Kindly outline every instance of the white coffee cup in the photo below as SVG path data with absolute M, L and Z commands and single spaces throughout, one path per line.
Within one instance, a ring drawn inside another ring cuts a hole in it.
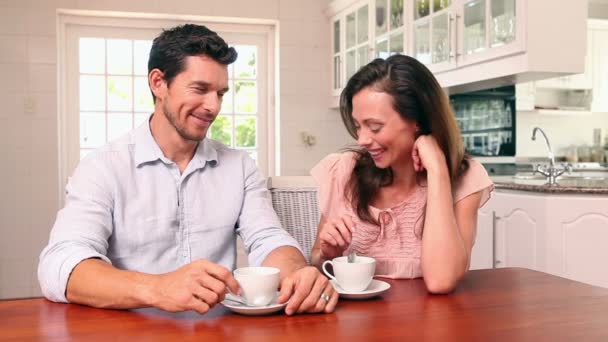
M 364 291 L 370 284 L 375 273 L 376 262 L 374 258 L 361 256 L 356 256 L 355 261 L 351 263 L 349 263 L 346 256 L 334 258 L 333 260 L 326 260 L 322 265 L 323 272 L 330 278 L 336 281 L 343 290 L 350 292 L 357 292 Z M 329 273 L 326 268 L 327 263 L 333 266 L 334 276 Z
M 264 306 L 269 304 L 275 299 L 280 281 L 280 271 L 278 268 L 270 267 L 244 267 L 236 269 L 233 273 L 235 278 L 239 284 L 241 289 L 241 295 L 245 301 L 249 306 Z

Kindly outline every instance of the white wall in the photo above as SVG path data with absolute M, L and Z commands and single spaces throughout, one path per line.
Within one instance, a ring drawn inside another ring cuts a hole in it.
M 0 198 L 0 298 L 35 296 L 40 294 L 35 273 L 39 253 L 46 243 L 58 208 L 57 177 L 58 179 L 56 90 L 56 53 L 55 20 L 57 8 L 103 10 L 277 19 L 280 23 L 280 65 L 282 173 L 288 175 L 306 174 L 312 165 L 328 153 L 339 149 L 348 139 L 336 112 L 327 108 L 326 101 L 329 90 L 329 26 L 323 12 L 328 0 L 224 0 L 220 1 L 182 0 L 167 1 L 163 0 L 2 0 L 0 4 L 0 74 L 4 80 L 0 84 L 0 139 L 2 167 L 0 172 L 3 188 Z M 300 133 L 303 129 L 316 136 L 318 145 L 307 149 L 300 140 Z
M 608 113 L 594 113 L 552 114 L 542 114 L 537 112 L 525 111 L 521 111 L 517 113 L 516 122 L 516 150 L 517 157 L 543 157 L 547 156 L 547 151 L 544 139 L 538 137 L 536 141 L 531 140 L 532 131 L 535 126 L 540 126 L 546 133 L 552 146 L 553 152 L 558 156 L 564 156 L 566 148 L 570 145 L 581 145 L 585 144 L 591 146 L 593 143 L 593 130 L 600 127 L 602 131 L 602 145 L 604 141 L 603 138 L 608 132 Z

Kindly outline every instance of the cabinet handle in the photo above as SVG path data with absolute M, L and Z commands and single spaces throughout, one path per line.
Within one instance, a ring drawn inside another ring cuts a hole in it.
M 496 259 L 496 251 L 497 243 L 496 238 L 497 222 L 500 218 L 501 217 L 497 216 L 495 211 L 493 211 L 492 214 L 492 268 L 496 268 L 497 265 L 501 264 L 501 261 Z
M 449 29 L 450 39 L 454 38 L 453 39 L 453 43 L 454 44 L 450 43 L 450 51 L 449 58 L 456 58 L 461 55 L 458 51 L 458 19 L 460 18 L 460 14 L 454 13 L 449 16 L 449 24 L 448 31 Z

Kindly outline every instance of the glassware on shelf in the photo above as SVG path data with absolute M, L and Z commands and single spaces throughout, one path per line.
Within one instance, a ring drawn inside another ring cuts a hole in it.
M 403 26 L 403 0 L 390 0 L 390 26 L 391 30 Z
M 485 18 L 485 0 L 473 0 L 468 2 L 465 4 L 464 19 L 464 43 L 465 53 L 468 54 L 478 52 L 485 49 L 486 43 L 485 37 L 486 33 Z
M 388 9 L 387 2 L 389 0 L 376 0 L 375 21 L 375 33 L 377 36 L 383 34 L 387 32 L 387 13 Z
M 414 40 L 415 48 L 415 58 L 419 60 L 422 64 L 429 64 L 431 61 L 431 55 L 429 43 L 430 33 L 430 21 L 415 24 L 415 42 Z
M 448 22 L 449 20 L 447 12 L 433 18 L 432 45 L 433 43 L 432 60 L 433 63 L 438 63 L 443 62 L 448 60 L 449 54 L 449 45 Z
M 490 46 L 494 47 L 510 43 L 515 40 L 515 0 L 492 0 L 491 7 L 491 13 L 492 19 L 491 23 L 492 27 L 490 31 L 491 35 L 491 42 Z
M 448 7 L 449 6 L 451 1 L 449 0 L 433 0 L 433 12 L 437 12 Z
M 424 17 L 430 14 L 430 6 L 429 1 L 431 0 L 416 0 L 414 9 L 415 13 L 415 19 L 423 18 Z

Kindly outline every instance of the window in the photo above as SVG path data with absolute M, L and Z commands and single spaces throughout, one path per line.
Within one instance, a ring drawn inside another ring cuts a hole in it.
M 61 188 L 81 158 L 91 151 L 117 138 L 146 121 L 154 109 L 147 79 L 147 61 L 152 41 L 163 29 L 186 23 L 176 20 L 82 16 L 61 13 L 59 18 L 65 54 L 60 60 L 60 107 L 59 111 Z M 273 51 L 275 36 L 273 23 L 244 24 L 222 23 L 205 20 L 203 24 L 214 30 L 239 52 L 239 56 L 236 62 L 229 66 L 229 91 L 225 96 L 220 113 L 208 132 L 208 137 L 222 142 L 230 147 L 247 151 L 256 161 L 262 172 L 267 175 L 274 175 L 278 147 L 274 143 L 276 107 L 271 96 L 274 89 L 274 55 L 268 51 Z

